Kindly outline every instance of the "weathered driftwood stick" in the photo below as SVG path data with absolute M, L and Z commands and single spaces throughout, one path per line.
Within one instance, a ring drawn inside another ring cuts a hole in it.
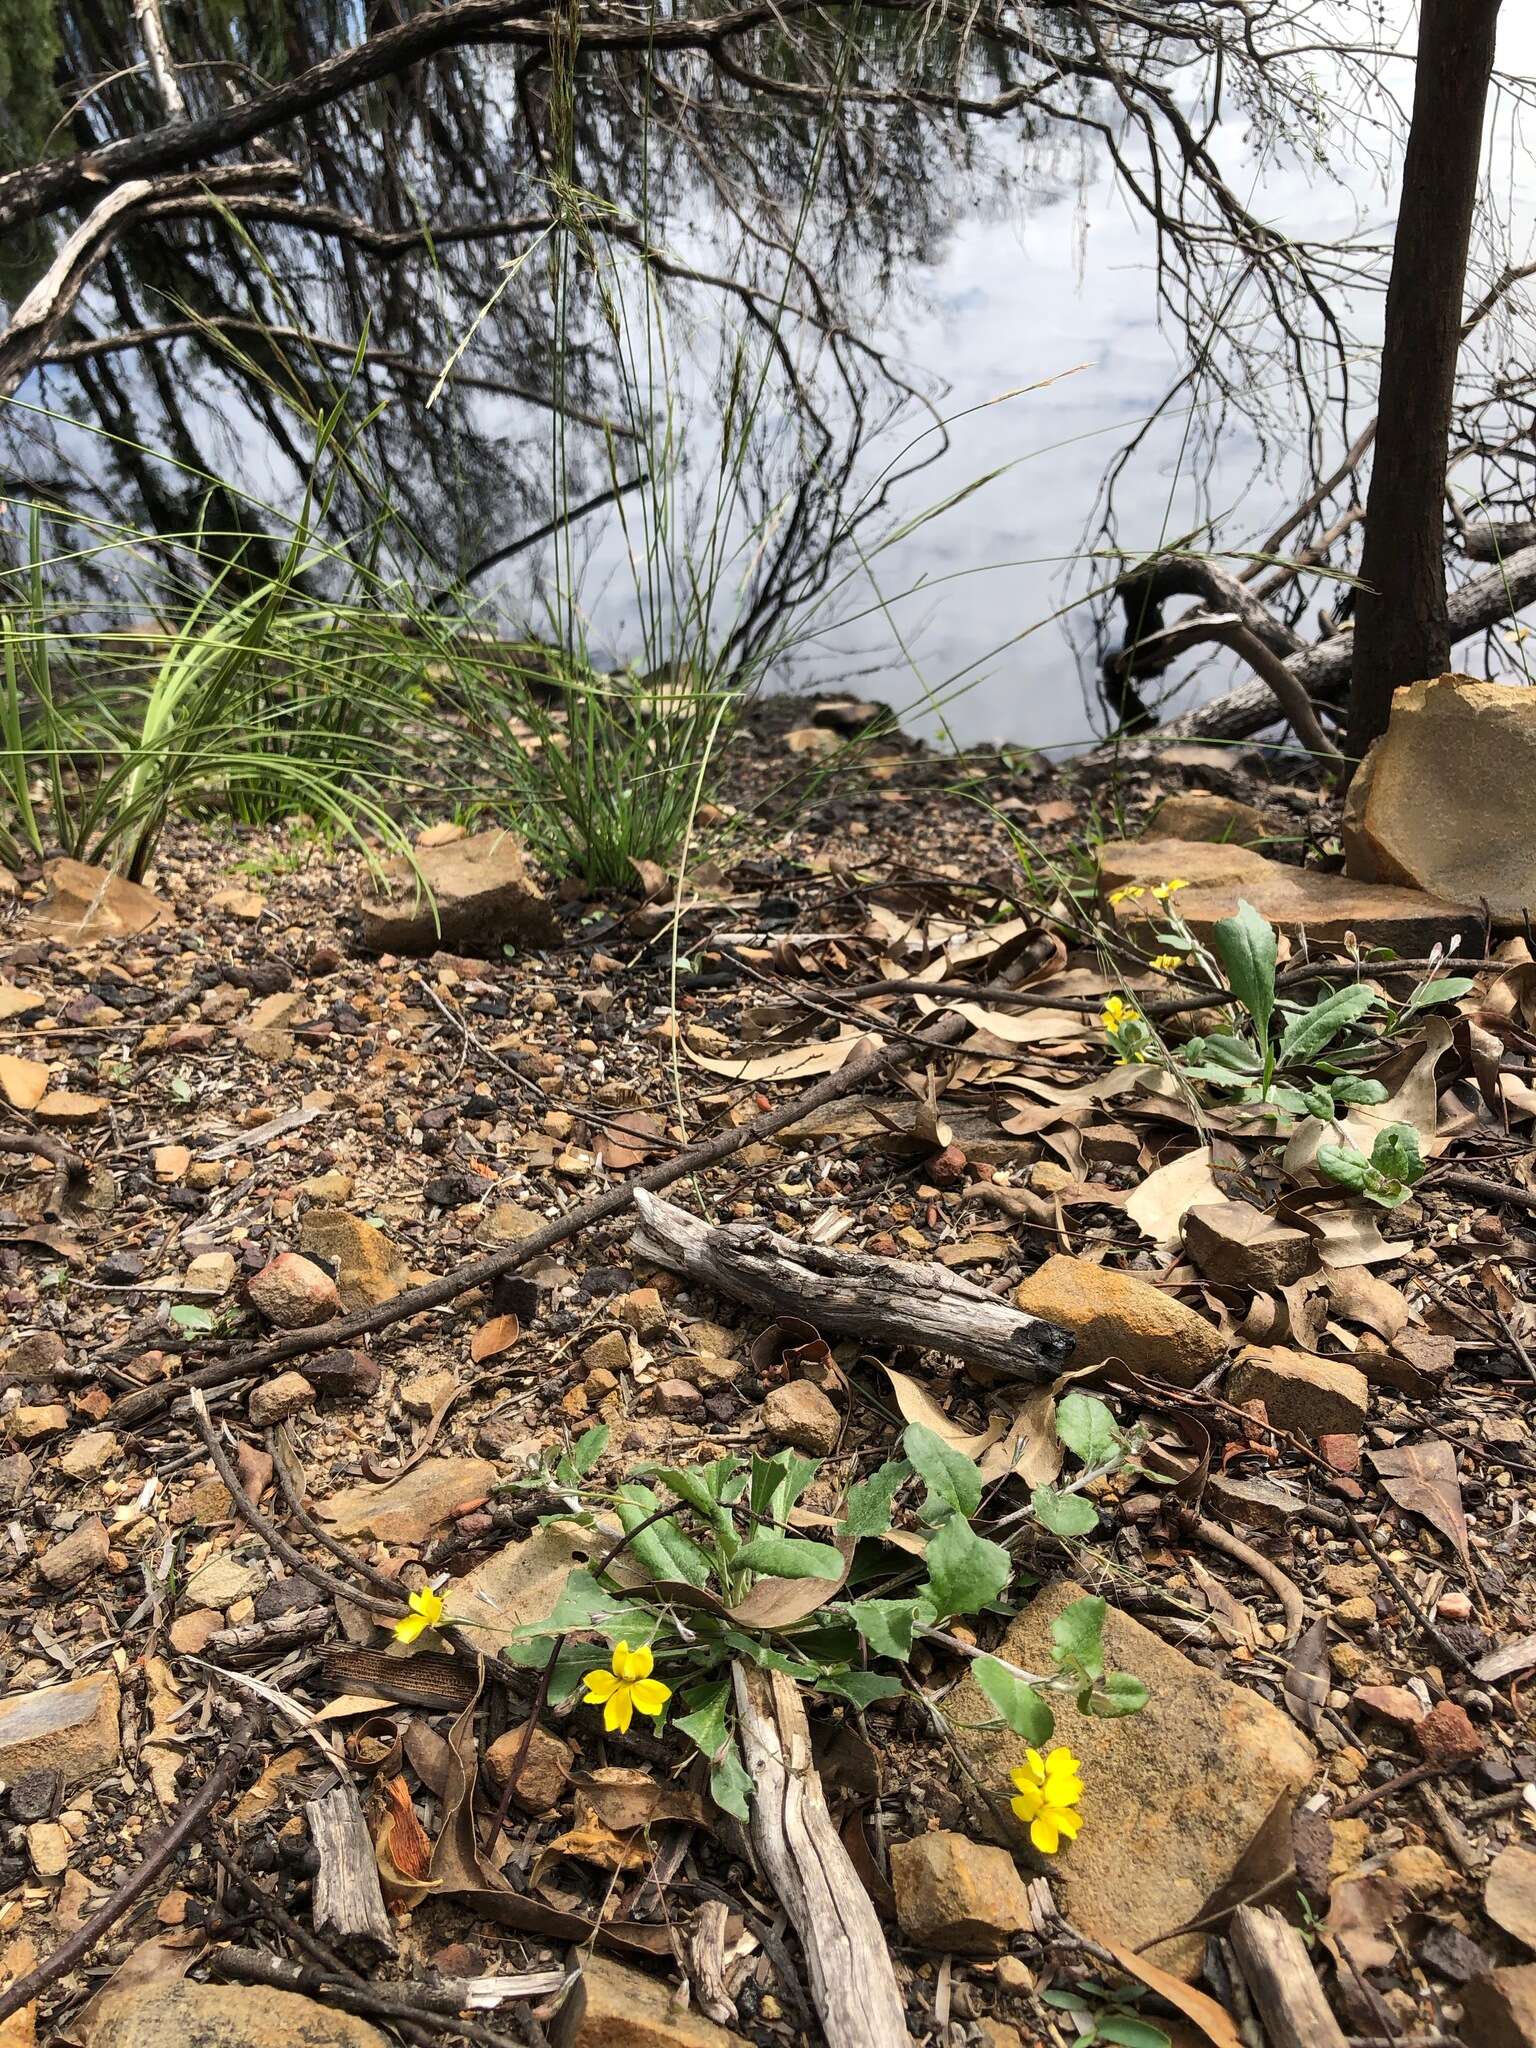
M 1244 1907 L 1234 1912 L 1230 1932 L 1231 1943 L 1249 1991 L 1273 2048 L 1346 2048 L 1345 2037 L 1324 1996 L 1298 1929 L 1267 1908 Z
M 1038 1378 L 1054 1375 L 1073 1349 L 1074 1338 L 1059 1326 L 1024 1313 L 938 1264 L 918 1264 L 828 1249 L 792 1240 L 752 1221 L 714 1227 L 640 1189 L 634 1199 L 641 1220 L 629 1242 L 635 1256 L 705 1284 L 715 1291 L 775 1313 L 807 1318 L 825 1332 L 857 1335 L 871 1342 L 909 1345 L 939 1351 L 1013 1377 Z
M 313 1919 L 316 1932 L 342 1938 L 363 1935 L 375 1940 L 388 1954 L 395 1954 L 395 1943 L 383 1900 L 374 1848 L 355 1792 L 350 1784 L 340 1784 L 319 1799 L 308 1803 L 305 1810 L 319 1864 L 314 1883 Z
M 751 1827 L 752 1844 L 802 1944 L 810 1974 L 812 1995 L 827 2040 L 841 2048 L 908 2048 L 911 2038 L 890 1955 L 872 1903 L 833 1824 L 813 1761 L 808 1723 L 796 1684 L 783 1674 L 738 1664 L 733 1667 L 738 1726 L 747 1770 L 755 1782 Z

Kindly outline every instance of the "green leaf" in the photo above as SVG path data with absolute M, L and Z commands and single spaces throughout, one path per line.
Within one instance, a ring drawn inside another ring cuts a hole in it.
M 701 1589 L 711 1578 L 711 1564 L 705 1553 L 678 1529 L 670 1515 L 641 1527 L 663 1504 L 649 1488 L 634 1481 L 619 1487 L 614 1505 L 623 1529 L 632 1539 L 626 1547 L 653 1577 L 663 1580 L 680 1579 Z
M 197 1304 L 176 1304 L 170 1309 L 169 1316 L 171 1322 L 184 1333 L 197 1335 L 209 1333 L 215 1328 L 215 1318 L 209 1310 Z
M 743 1546 L 734 1559 L 734 1566 L 772 1577 L 791 1579 L 815 1578 L 835 1581 L 843 1576 L 845 1565 L 841 1553 L 832 1545 L 812 1540 L 765 1534 L 754 1538 Z
M 1097 2033 L 1100 2040 L 1115 2044 L 1117 2048 L 1172 2048 L 1171 2039 L 1161 2028 L 1146 2020 L 1123 2014 L 1112 2014 L 1097 2020 Z
M 720 1465 L 730 1466 L 734 1462 L 728 1459 L 697 1467 L 686 1468 L 658 1465 L 650 1465 L 638 1468 L 638 1476 L 655 1479 L 706 1518 L 713 1519 L 719 1506 L 719 1486 L 724 1475 L 720 1471 Z
M 726 1676 L 706 1686 L 689 1689 L 684 1698 L 691 1711 L 673 1720 L 671 1725 L 689 1738 L 705 1757 L 714 1762 L 729 1739 L 728 1711 L 732 1690 L 730 1677 Z
M 929 1611 L 923 1602 L 916 1599 L 901 1600 L 867 1599 L 849 1605 L 848 1614 L 859 1634 L 875 1654 L 904 1662 L 910 1657 L 916 1616 Z
M 952 1515 L 929 1542 L 924 1555 L 930 1577 L 923 1594 L 938 1617 L 974 1614 L 1000 1596 L 1013 1573 L 1011 1556 L 1000 1545 L 976 1535 L 962 1516 Z
M 1421 1179 L 1426 1169 L 1416 1129 L 1407 1123 L 1398 1122 L 1390 1125 L 1379 1132 L 1374 1142 L 1371 1157 L 1371 1166 L 1385 1178 L 1410 1186 Z
M 755 1519 L 782 1523 L 818 1470 L 820 1461 L 804 1457 L 791 1450 L 785 1450 L 768 1459 L 753 1454 L 749 1503 L 751 1512 Z
M 1097 1679 L 1103 1675 L 1102 1632 L 1107 1603 L 1098 1596 L 1086 1596 L 1069 1604 L 1052 1624 L 1053 1658 L 1062 1667 L 1086 1678 Z
M 1413 992 L 1401 1014 L 1401 1022 L 1417 1012 L 1445 1002 L 1457 1000 L 1471 991 L 1475 985 L 1472 979 L 1462 976 L 1450 976 L 1429 981 Z
M 750 1820 L 754 1781 L 742 1762 L 733 1739 L 710 1774 L 710 1793 L 716 1804 L 745 1824 Z
M 1088 1394 L 1073 1390 L 1056 1403 L 1055 1424 L 1058 1436 L 1088 1468 L 1095 1469 L 1114 1464 L 1123 1447 L 1121 1432 L 1113 1414 L 1103 1401 Z
M 1117 1672 L 1109 1674 L 1090 1696 L 1087 1712 L 1095 1718 L 1117 1718 L 1141 1711 L 1147 1705 L 1150 1695 L 1144 1683 L 1129 1673 Z
M 607 1424 L 590 1427 L 561 1458 L 557 1464 L 555 1474 L 557 1482 L 562 1486 L 575 1487 L 592 1469 L 601 1457 L 609 1441 L 610 1431 Z
M 1352 1145 L 1323 1144 L 1318 1149 L 1315 1162 L 1319 1171 L 1328 1179 L 1355 1192 L 1363 1192 L 1372 1173 L 1371 1164 L 1365 1155 Z
M 1381 1001 L 1377 992 L 1359 984 L 1354 984 L 1329 995 L 1286 1024 L 1279 1046 L 1278 1059 L 1282 1066 L 1311 1060 L 1344 1029 Z
M 1218 922 L 1212 930 L 1212 943 L 1224 968 L 1233 994 L 1248 1012 L 1262 1040 L 1267 1042 L 1270 1021 L 1275 1005 L 1276 940 L 1273 928 L 1250 904 L 1240 898 L 1236 915 Z
M 1079 1494 L 1067 1493 L 1043 1486 L 1033 1490 L 1031 1497 L 1032 1512 L 1043 1527 L 1056 1536 L 1066 1538 L 1087 1535 L 1097 1527 L 1099 1518 L 1093 1506 Z
M 850 1488 L 845 1500 L 841 1532 L 852 1538 L 879 1537 L 890 1529 L 894 1497 L 913 1469 L 905 1459 L 886 1461 L 874 1474 Z
M 817 1682 L 817 1690 L 846 1698 L 857 1707 L 864 1708 L 878 1701 L 900 1695 L 904 1689 L 901 1680 L 889 1674 L 851 1670 L 824 1673 Z
M 1334 1103 L 1349 1105 L 1374 1105 L 1386 1100 L 1388 1091 L 1382 1083 L 1374 1079 L 1346 1075 L 1331 1078 L 1328 1083 L 1329 1093 Z
M 981 1689 L 1008 1727 L 1027 1742 L 1038 1747 L 1048 1741 L 1054 1732 L 1056 1717 L 1038 1690 L 994 1658 L 984 1657 L 973 1661 L 972 1673 Z
M 1258 1071 L 1261 1063 L 1253 1046 L 1246 1040 L 1230 1034 L 1214 1033 L 1189 1041 L 1189 1052 L 1192 1057 L 1240 1075 L 1248 1075 Z
M 983 1482 L 979 1469 L 971 1459 L 949 1446 L 936 1432 L 921 1424 L 908 1425 L 903 1438 L 903 1448 L 912 1465 L 938 1500 L 967 1518 L 975 1513 L 980 1503 Z

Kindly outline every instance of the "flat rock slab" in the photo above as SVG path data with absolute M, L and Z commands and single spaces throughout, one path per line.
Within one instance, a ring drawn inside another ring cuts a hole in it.
M 1226 1355 L 1227 1341 L 1221 1330 L 1171 1295 L 1139 1277 L 1064 1254 L 1054 1254 L 1014 1291 L 1019 1308 L 1070 1331 L 1076 1341 L 1070 1364 L 1079 1367 L 1118 1357 L 1136 1371 L 1185 1387 L 1196 1385 Z
M 552 2048 L 734 2048 L 746 2048 L 742 2038 L 676 2001 L 668 1984 L 591 1951 L 581 1956 L 581 1972 L 551 2029 Z
M 61 939 L 77 943 L 138 934 L 171 915 L 166 905 L 149 890 L 103 867 L 63 858 L 46 862 L 43 872 L 50 893 L 43 902 L 30 908 L 21 925 L 24 937 Z
M 1151 1939 L 1197 1916 L 1208 1896 L 1228 1879 L 1278 1797 L 1300 1792 L 1316 1768 L 1313 1748 L 1282 1711 L 1203 1669 L 1111 1606 L 1102 1631 L 1106 1665 L 1139 1676 L 1152 1696 L 1141 1713 L 1109 1721 L 1078 1715 L 1068 1701 L 1057 1708 L 1057 1738 L 1081 1759 L 1083 1827 L 1079 1837 L 1048 1862 L 1049 1876 L 1067 1918 L 1085 1932 L 1138 1950 Z M 1007 1799 L 1009 1770 L 1023 1762 L 1026 1745 L 1006 1728 L 978 1731 L 964 1726 L 996 1718 L 975 1681 L 967 1679 L 951 1694 L 945 1710 L 982 1781 Z M 1051 1670 L 1051 1623 L 1085 1589 L 1064 1579 L 1050 1583 L 1010 1628 L 998 1654 L 1036 1673 Z M 1201 1966 L 1203 1935 L 1157 1945 L 1148 1960 L 1190 1980 Z M 1022 1828 L 1017 1846 L 1031 1857 Z
M 370 2023 L 302 1996 L 271 1988 L 177 1982 L 144 1985 L 104 2001 L 87 2038 L 89 2048 L 390 2048 L 386 2037 Z
M 120 1757 L 120 1689 L 114 1674 L 102 1673 L 0 1700 L 0 1776 L 12 1784 L 30 1770 L 46 1769 L 59 1771 L 67 1788 L 114 1768 Z
M 1387 731 L 1371 748 L 1349 791 L 1343 827 L 1347 872 L 1361 880 L 1403 884 L 1460 902 L 1487 901 L 1496 919 L 1515 922 L 1536 905 L 1536 690 L 1452 673 L 1397 691 Z
M 511 941 L 535 948 L 558 944 L 561 928 L 528 870 L 521 841 L 511 832 L 495 829 L 442 845 L 416 848 L 414 869 L 405 860 L 387 864 L 384 893 L 364 898 L 359 906 L 364 946 L 370 951 L 422 955 L 447 947 L 484 955 Z
M 384 1486 L 361 1486 L 345 1489 L 317 1506 L 319 1515 L 343 1537 L 366 1536 L 392 1543 L 421 1543 L 464 1505 L 482 1500 L 499 1480 L 498 1467 L 480 1458 L 427 1458 L 409 1472 Z
M 1304 929 L 1318 943 L 1339 944 L 1350 931 L 1364 944 L 1390 944 L 1406 957 L 1419 956 L 1457 934 L 1470 941 L 1482 927 L 1480 913 L 1468 906 L 1445 901 L 1415 889 L 1332 876 L 1283 864 L 1243 846 L 1168 839 L 1107 842 L 1099 849 L 1098 875 L 1101 897 L 1126 887 L 1147 889 L 1164 880 L 1180 879 L 1190 885 L 1178 892 L 1177 908 L 1190 928 L 1202 940 L 1245 899 L 1280 929 Z M 1161 907 L 1149 895 L 1113 906 L 1122 925 L 1154 930 Z

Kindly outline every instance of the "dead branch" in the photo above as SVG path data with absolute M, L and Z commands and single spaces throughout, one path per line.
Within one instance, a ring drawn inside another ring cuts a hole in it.
M 918 1264 L 825 1248 L 787 1238 L 753 1221 L 711 1227 L 680 1208 L 640 1190 L 634 1200 L 641 1219 L 630 1240 L 634 1255 L 771 1313 L 806 1317 L 826 1332 L 856 1335 L 870 1342 L 931 1349 L 987 1367 L 1012 1378 L 1050 1377 L 1071 1353 L 1074 1339 L 1060 1327 L 1022 1312 L 939 1264 Z
M 832 1822 L 812 1756 L 809 1728 L 798 1687 L 782 1673 L 749 1668 L 739 1661 L 732 1667 L 738 1725 L 747 1770 L 755 1783 L 751 1825 L 752 1843 L 800 1939 L 810 1973 L 812 1994 L 827 2039 L 842 2048 L 907 2048 L 910 2037 L 890 1955 L 871 1901 Z
M 1299 1931 L 1270 1909 L 1242 1905 L 1232 1916 L 1230 1939 L 1244 1978 L 1263 2020 L 1266 2038 L 1277 2048 L 1345 2048 L 1345 2038 L 1323 1994 Z

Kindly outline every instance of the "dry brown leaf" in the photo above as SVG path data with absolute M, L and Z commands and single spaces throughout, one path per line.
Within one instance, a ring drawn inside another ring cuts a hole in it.
M 1298 1639 L 1282 1683 L 1283 1698 L 1294 1719 L 1309 1732 L 1315 1732 L 1320 1723 L 1330 1684 L 1327 1654 L 1327 1621 L 1319 1615 Z
M 517 1342 L 521 1333 L 521 1326 L 517 1315 L 509 1313 L 492 1318 L 477 1329 L 470 1343 L 470 1356 L 473 1361 L 478 1362 L 501 1355 L 512 1348 Z
M 387 1857 L 395 1872 L 413 1884 L 427 1883 L 432 1859 L 432 1845 L 415 1811 L 405 1779 L 401 1775 L 377 1780 L 378 1790 L 385 1809 L 377 1848 Z
M 975 1459 L 1003 1436 L 1006 1425 L 994 1417 L 982 1433 L 972 1436 L 959 1429 L 916 1381 L 886 1365 L 885 1371 L 894 1391 L 899 1409 L 905 1421 L 928 1427 L 953 1449 L 965 1456 Z
M 1136 1187 L 1124 1204 L 1125 1212 L 1141 1231 L 1166 1250 L 1179 1245 L 1181 1221 L 1190 1208 L 1223 1202 L 1226 1195 L 1213 1176 L 1211 1146 L 1203 1144 L 1150 1174 Z
M 1316 1238 L 1320 1262 L 1331 1271 L 1396 1261 L 1412 1248 L 1410 1240 L 1389 1241 L 1382 1236 L 1382 1212 L 1362 1205 L 1320 1207 L 1298 1215 L 1297 1220 Z
M 1447 1441 L 1431 1438 L 1414 1445 L 1404 1445 L 1367 1453 L 1388 1495 L 1400 1507 L 1425 1519 L 1452 1544 L 1469 1574 L 1468 1537 L 1455 1452 Z
M 644 1162 L 665 1138 L 664 1128 L 657 1118 L 642 1110 L 629 1110 L 612 1118 L 598 1137 L 594 1148 L 597 1156 L 610 1171 L 626 1171 Z
M 983 1479 L 990 1483 L 1011 1475 L 1032 1487 L 1051 1484 L 1059 1474 L 1066 1454 L 1055 1429 L 1055 1403 L 1053 1390 L 1047 1386 L 1030 1390 L 1022 1399 L 1014 1422 L 1000 1442 L 993 1443 L 978 1460 Z
M 860 1046 L 868 1042 L 864 1033 L 852 1029 L 831 1040 L 819 1040 L 753 1057 L 730 1059 L 706 1057 L 693 1051 L 684 1040 L 679 1043 L 690 1062 L 709 1072 L 740 1082 L 801 1080 L 837 1072 Z
M 1214 2048 L 1243 2048 L 1242 2040 L 1230 2015 L 1211 1997 L 1170 1974 L 1102 1933 L 1097 1937 L 1122 1969 L 1136 1978 L 1170 2004 L 1202 2032 Z
M 1412 1907 L 1402 1886 L 1379 1871 L 1363 1877 L 1343 1880 L 1333 1886 L 1328 1914 L 1322 1925 L 1322 1937 L 1344 1974 L 1351 1972 L 1363 1977 L 1370 1969 L 1391 1967 L 1400 1960 L 1390 1930 L 1401 1925 Z
M 1390 1343 L 1409 1325 L 1412 1313 L 1407 1299 L 1400 1289 L 1361 1266 L 1339 1269 L 1330 1279 L 1331 1314 L 1337 1319 L 1363 1324 Z
M 624 1767 L 605 1767 L 586 1775 L 574 1776 L 569 1782 L 605 1826 L 622 1835 L 663 1822 L 685 1822 L 708 1827 L 712 1823 L 713 1809 L 700 1795 L 679 1784 L 660 1782 L 643 1770 Z

